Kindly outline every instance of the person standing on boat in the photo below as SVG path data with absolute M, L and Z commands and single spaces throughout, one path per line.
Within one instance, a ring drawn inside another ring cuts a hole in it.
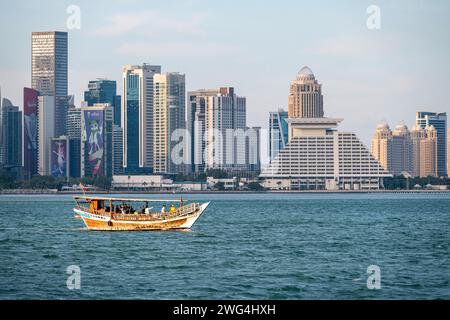
M 166 209 L 166 205 L 165 204 L 162 206 L 161 213 L 165 213 Z
M 171 204 L 170 209 L 170 213 L 175 213 L 176 209 L 174 205 L 175 204 Z

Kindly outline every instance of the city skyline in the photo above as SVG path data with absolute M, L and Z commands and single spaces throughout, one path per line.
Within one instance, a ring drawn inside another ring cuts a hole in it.
M 25 18 L 12 36 L 5 27 L 0 32 L 9 50 L 0 54 L 0 83 L 3 95 L 22 108 L 22 89 L 31 86 L 29 73 L 31 60 L 29 39 L 32 31 L 60 30 L 69 32 L 69 94 L 75 94 L 75 105 L 79 106 L 89 81 L 100 77 L 118 81 L 118 93 L 122 92 L 120 77 L 122 65 L 148 63 L 164 65 L 166 70 L 175 70 L 186 75 L 186 91 L 230 85 L 237 88 L 242 95 L 247 97 L 248 124 L 267 127 L 267 114 L 281 107 L 287 110 L 289 83 L 302 66 L 308 65 L 321 80 L 328 117 L 339 115 L 346 119 L 341 128 L 357 132 L 368 147 L 374 126 L 384 119 L 394 123 L 404 120 L 411 128 L 416 111 L 444 112 L 448 110 L 449 94 L 445 88 L 449 85 L 450 66 L 446 58 L 450 50 L 448 42 L 435 40 L 448 38 L 450 29 L 446 20 L 450 7 L 444 0 L 428 7 L 423 1 L 389 3 L 385 1 L 378 2 L 381 12 L 381 30 L 369 30 L 366 25 L 368 3 L 326 4 L 336 10 L 321 11 L 320 4 L 300 3 L 271 4 L 266 7 L 255 7 L 255 2 L 240 4 L 238 12 L 233 12 L 233 19 L 239 22 L 258 20 L 256 24 L 246 23 L 246 28 L 239 30 L 227 23 L 227 29 L 214 22 L 226 18 L 231 12 L 229 8 L 218 8 L 216 4 L 193 1 L 186 3 L 175 2 L 178 6 L 167 4 L 117 1 L 110 6 L 82 1 L 75 3 L 81 10 L 81 29 L 67 30 L 66 23 L 68 15 L 65 10 L 73 3 L 62 1 L 57 3 L 45 1 L 39 4 L 20 2 L 12 4 L 0 13 L 1 23 L 7 25 L 15 15 L 9 13 L 19 13 Z M 303 17 L 299 26 L 313 24 L 316 31 L 312 35 L 303 28 L 291 28 L 297 16 Z M 274 18 L 278 23 L 276 28 L 260 23 Z M 274 16 L 281 12 L 289 18 L 282 22 Z M 435 81 L 422 81 L 425 73 Z M 367 116 L 370 109 L 378 110 L 375 115 Z M 47 19 L 36 19 L 40 15 Z

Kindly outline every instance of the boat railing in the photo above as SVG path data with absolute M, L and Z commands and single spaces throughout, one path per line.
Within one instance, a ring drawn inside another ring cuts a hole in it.
M 78 209 L 80 209 L 90 213 L 105 216 L 109 216 L 113 218 L 119 218 L 123 220 L 145 220 L 149 215 L 157 219 L 165 219 L 169 218 L 180 217 L 191 214 L 197 210 L 198 210 L 200 206 L 199 203 L 191 203 L 180 207 L 176 209 L 175 212 L 165 211 L 167 212 L 152 212 L 149 214 L 135 214 L 127 213 L 127 214 L 119 212 L 111 212 L 103 210 L 91 210 L 91 208 L 83 206 L 78 203 Z

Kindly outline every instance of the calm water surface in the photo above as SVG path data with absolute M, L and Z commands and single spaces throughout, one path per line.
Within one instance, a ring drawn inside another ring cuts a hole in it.
M 103 232 L 87 231 L 81 220 L 73 218 L 72 208 L 74 204 L 71 196 L 52 195 L 34 196 L 0 196 L 0 299 L 88 299 L 95 298 L 148 299 L 400 299 L 408 298 L 450 299 L 450 194 L 339 194 L 335 195 L 307 194 L 207 194 L 183 196 L 200 202 L 212 200 L 212 204 L 190 232 Z M 69 265 L 78 265 L 81 269 L 81 290 L 68 290 L 66 284 L 67 276 L 66 269 Z M 374 264 L 381 268 L 381 290 L 367 290 L 367 267 Z

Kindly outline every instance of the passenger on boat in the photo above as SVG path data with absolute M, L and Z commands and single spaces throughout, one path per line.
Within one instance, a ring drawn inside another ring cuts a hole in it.
M 150 214 L 150 208 L 148 207 L 146 207 L 144 211 L 146 215 L 147 214 Z
M 165 213 L 166 209 L 166 205 L 163 205 L 161 211 L 161 213 Z
M 176 210 L 175 206 L 173 205 L 175 204 L 171 204 L 170 209 L 170 213 L 174 213 Z

